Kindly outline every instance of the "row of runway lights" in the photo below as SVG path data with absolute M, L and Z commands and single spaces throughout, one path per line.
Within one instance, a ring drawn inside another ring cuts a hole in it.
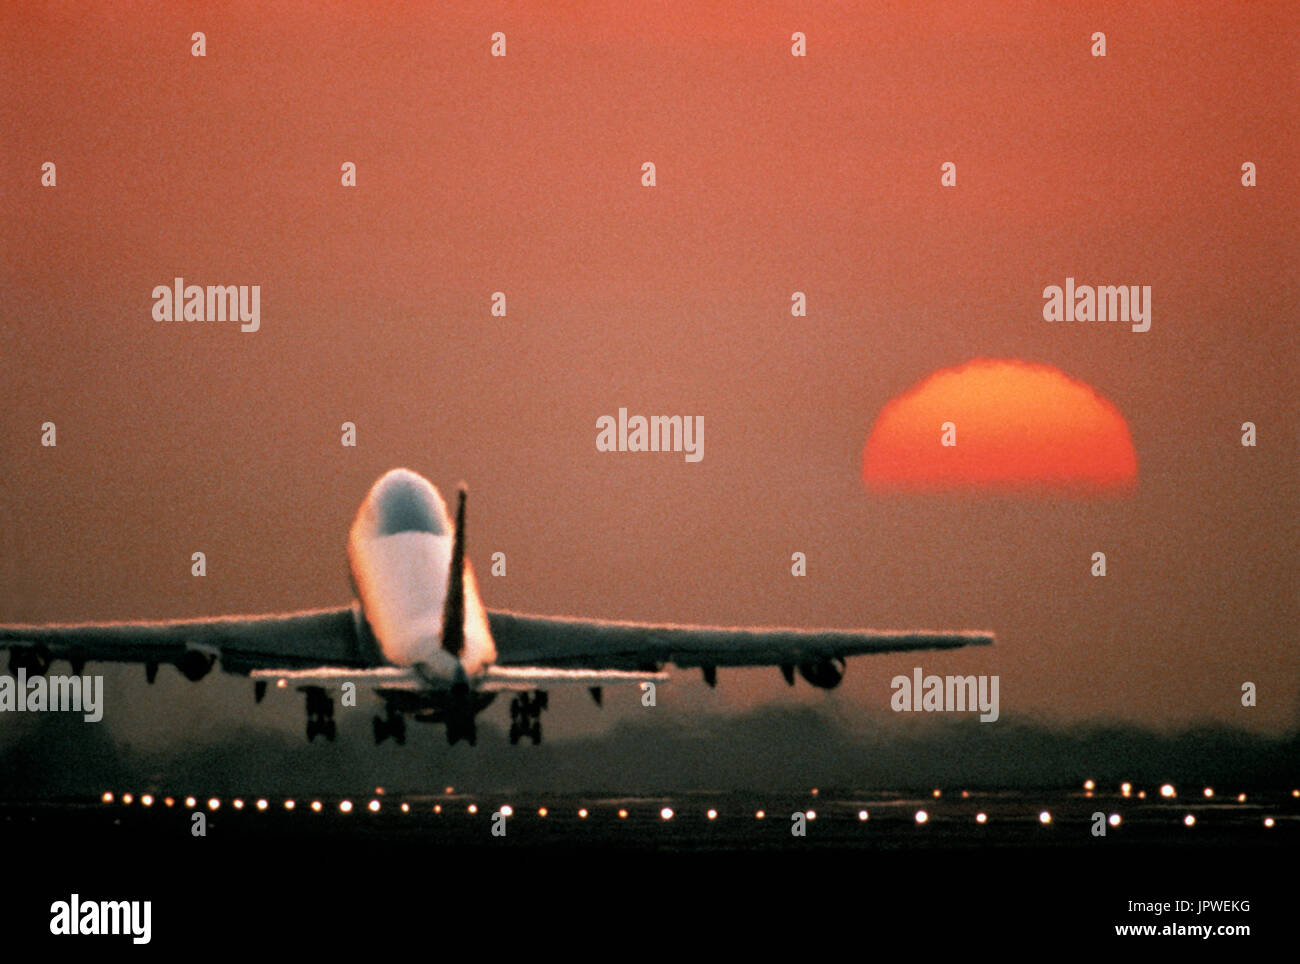
M 1176 790 L 1171 784 L 1165 784 L 1159 789 L 1162 798 L 1171 799 L 1176 797 Z M 929 813 L 920 808 L 914 815 L 915 822 L 921 826 L 929 821 Z M 342 800 L 337 807 L 342 814 L 352 813 L 354 806 L 351 800 Z M 1049 811 L 1044 810 L 1037 816 L 1042 825 L 1051 825 L 1053 818 Z M 660 812 L 661 820 L 671 821 L 676 814 L 670 807 L 663 807 Z M 221 808 L 220 798 L 212 797 L 207 802 L 207 808 L 212 812 Z M 139 798 L 142 806 L 151 807 L 156 800 L 151 794 L 144 794 Z M 258 798 L 254 805 L 258 811 L 266 811 L 271 804 L 264 798 Z M 372 799 L 366 808 L 375 814 L 382 809 L 379 799 Z M 1108 823 L 1113 827 L 1120 826 L 1122 819 L 1118 813 L 1108 815 Z M 192 809 L 198 806 L 197 798 L 191 796 L 184 799 L 184 806 Z M 292 799 L 287 799 L 282 803 L 285 811 L 294 811 L 297 803 Z M 509 805 L 503 805 L 499 811 L 505 817 L 514 816 L 514 809 Z M 107 791 L 100 797 L 104 804 L 114 803 L 114 793 Z M 1197 822 L 1194 814 L 1187 814 L 1182 821 L 1190 828 Z M 324 809 L 320 800 L 312 800 L 310 810 L 319 813 Z M 133 794 L 127 793 L 121 796 L 122 805 L 131 805 L 134 801 Z M 1131 784 L 1123 783 L 1120 790 L 1124 797 L 1131 797 Z M 466 806 L 466 812 L 474 816 L 480 810 L 477 804 L 471 803 Z M 232 801 L 233 808 L 242 811 L 245 807 L 245 801 L 237 798 Z M 706 813 L 708 821 L 716 820 L 719 815 L 717 809 L 711 808 Z M 1085 786 L 1086 795 L 1090 796 L 1095 788 L 1094 780 L 1087 780 Z M 977 823 L 985 824 L 989 817 L 981 811 L 974 816 Z M 858 812 L 858 820 L 865 823 L 869 818 L 869 811 L 863 809 Z M 817 819 L 816 810 L 803 811 L 806 819 L 813 822 Z M 587 808 L 581 808 L 576 812 L 580 819 L 587 819 L 590 812 Z M 175 806 L 174 797 L 165 797 L 162 802 L 168 808 Z M 1269 815 L 1263 822 L 1266 828 L 1275 826 L 1275 819 Z M 618 819 L 625 819 L 630 815 L 624 807 L 618 810 Z M 542 807 L 536 812 L 541 819 L 549 815 L 548 808 Z M 760 809 L 755 812 L 755 819 L 762 820 L 766 818 L 766 811 Z M 410 803 L 404 802 L 399 805 L 402 813 L 410 813 Z M 1207 786 L 1204 791 L 1205 798 L 1212 798 L 1215 791 Z M 439 814 L 444 810 L 441 804 L 434 804 L 433 812 Z M 1300 799 L 1300 789 L 1293 789 L 1291 796 Z M 1237 796 L 1237 802 L 1246 802 L 1246 795 L 1242 793 Z M 942 792 L 937 789 L 933 791 L 934 798 L 941 798 Z M 1145 800 L 1145 791 L 1140 791 L 1137 798 Z M 969 791 L 961 791 L 962 798 L 969 798 Z M 383 795 L 383 788 L 376 788 L 377 795 Z M 454 788 L 448 787 L 445 792 L 452 793 Z M 815 787 L 811 794 L 816 796 L 818 792 Z

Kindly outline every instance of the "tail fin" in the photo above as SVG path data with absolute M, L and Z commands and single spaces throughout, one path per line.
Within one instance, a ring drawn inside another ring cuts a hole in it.
M 465 515 L 467 487 L 462 483 L 458 491 L 458 501 L 448 586 L 445 600 L 442 639 L 443 649 L 455 656 L 459 656 L 464 646 L 465 601 L 464 596 L 464 559 Z

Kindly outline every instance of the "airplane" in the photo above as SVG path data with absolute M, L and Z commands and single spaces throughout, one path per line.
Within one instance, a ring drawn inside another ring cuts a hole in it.
M 87 662 L 142 662 L 151 685 L 161 664 L 170 664 L 191 681 L 201 681 L 219 662 L 222 672 L 251 677 L 258 704 L 272 681 L 282 690 L 291 683 L 306 696 L 307 738 L 336 739 L 333 693 L 349 682 L 373 689 L 384 703 L 384 715 L 373 717 L 374 742 L 405 743 L 405 719 L 445 724 L 448 743 L 477 743 L 476 716 L 502 692 L 512 692 L 510 742 L 541 743 L 541 718 L 553 686 L 585 686 L 598 706 L 605 686 L 667 679 L 666 665 L 700 669 L 709 687 L 717 685 L 717 667 L 777 666 L 791 687 L 797 671 L 812 686 L 829 690 L 840 684 L 848 655 L 993 644 L 992 632 L 710 627 L 535 615 L 486 608 L 465 549 L 467 488 L 459 486 L 454 525 L 438 489 L 416 472 L 401 468 L 384 473 L 366 494 L 348 534 L 347 552 L 354 599 L 350 606 L 292 613 L 175 620 L 38 625 L 0 625 L 0 648 L 10 649 L 10 673 L 45 674 L 55 658 L 71 662 L 73 675 L 81 675 Z

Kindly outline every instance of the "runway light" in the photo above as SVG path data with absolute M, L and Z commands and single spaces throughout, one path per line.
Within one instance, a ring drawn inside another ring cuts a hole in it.
M 1196 820 L 1195 815 L 1189 814 L 1185 816 L 1183 823 L 1187 826 L 1190 827 L 1195 826 Z
M 123 805 L 130 805 L 133 801 L 133 797 L 130 793 L 126 793 L 121 797 Z
M 1293 798 L 1300 798 L 1300 789 L 1294 789 L 1290 792 Z
M 191 808 L 195 808 L 197 801 L 193 796 L 190 796 L 185 799 L 185 803 L 186 807 Z
M 867 810 L 860 810 L 858 813 L 858 818 L 860 822 L 866 822 L 869 818 L 869 814 Z
M 340 812 L 345 813 L 350 813 L 354 807 L 350 800 L 344 800 L 340 802 L 339 807 Z
M 445 794 L 450 795 L 454 793 L 454 786 L 445 786 Z
M 1085 790 L 1092 791 L 1095 787 L 1095 782 L 1091 779 L 1087 779 L 1083 785 Z
M 1207 798 L 1212 798 L 1214 795 L 1214 790 L 1210 787 L 1206 787 L 1204 790 L 1204 796 Z
M 244 801 L 241 799 L 235 799 L 232 804 L 236 810 L 242 810 L 244 807 Z
M 1160 791 L 1161 796 L 1165 798 L 1174 798 L 1176 794 L 1175 788 L 1170 784 L 1165 784 L 1161 786 Z
M 378 797 L 384 795 L 385 791 L 382 786 L 377 786 L 375 789 L 375 793 Z
M 1274 826 L 1275 822 L 1273 817 L 1268 817 L 1264 819 L 1264 826 L 1267 828 L 1271 828 Z
M 513 808 L 509 805 L 503 805 L 500 809 L 500 814 L 505 817 L 509 817 L 513 815 Z
M 588 811 L 585 807 L 578 810 L 578 816 L 582 819 L 586 819 L 588 815 Z
M 106 791 L 102 794 L 101 799 L 103 803 L 108 804 L 112 803 L 114 798 L 111 792 Z
M 987 814 L 981 812 L 976 815 L 976 823 L 983 824 L 987 822 Z
M 628 811 L 625 809 L 620 809 L 618 812 L 619 819 L 626 819 L 628 815 Z
M 756 819 L 761 820 L 765 818 L 765 811 L 762 810 L 758 810 L 755 815 Z
M 969 790 L 962 790 L 961 793 L 961 799 L 969 799 L 970 795 Z
M 1039 813 L 1039 822 L 1044 825 L 1049 825 L 1052 821 L 1052 815 L 1046 810 Z
M 664 806 L 660 813 L 661 818 L 665 821 L 670 821 L 674 815 L 673 809 Z
M 319 813 L 322 809 L 321 801 L 315 800 L 310 805 L 313 812 Z
M 814 810 L 808 810 L 805 815 L 807 820 L 811 822 L 816 820 L 817 815 Z
M 1126 782 L 1121 784 L 1121 792 L 1124 797 L 1130 796 L 1132 788 L 1130 783 Z
M 371 812 L 375 813 L 379 812 L 380 808 L 379 800 L 375 799 L 369 802 L 368 808 Z
M 932 794 L 934 798 L 940 798 L 942 794 L 941 789 L 934 789 Z
M 219 799 L 214 797 L 209 799 L 207 802 L 208 809 L 214 811 L 218 810 L 221 804 Z
M 1145 799 L 1146 795 L 1144 789 L 1143 791 L 1139 791 L 1138 796 L 1139 799 Z
M 709 809 L 707 813 L 707 818 L 711 821 L 716 819 L 718 814 L 717 809 Z
M 286 799 L 284 802 L 284 808 L 286 811 L 290 811 L 294 810 L 295 806 L 295 801 L 292 799 Z
M 439 814 L 442 812 L 442 808 L 440 804 L 435 804 L 433 809 L 435 814 Z
M 1118 827 L 1121 823 L 1121 816 L 1117 813 L 1113 813 L 1109 815 L 1108 822 L 1111 827 Z
M 917 824 L 923 824 L 927 822 L 929 818 L 929 816 L 927 812 L 923 810 L 918 810 L 915 815 L 915 820 Z
M 467 808 L 467 812 L 472 815 L 477 813 L 478 811 L 477 805 L 470 803 Z
M 164 802 L 165 806 L 169 808 L 174 806 L 174 799 L 171 797 L 165 797 Z
M 268 801 L 265 799 L 257 799 L 256 806 L 259 811 L 265 811 L 268 807 Z
M 287 686 L 287 680 L 282 678 L 278 679 L 276 685 L 278 689 L 285 689 Z
M 817 787 L 813 787 L 810 792 L 812 796 L 819 796 L 819 790 Z
M 404 801 L 401 805 L 401 811 L 404 813 L 409 813 L 410 809 L 410 804 Z
M 1247 797 L 1245 793 L 1240 793 L 1237 798 L 1237 801 L 1242 803 L 1246 802 Z
M 154 799 L 151 795 L 147 794 L 141 797 L 141 802 L 143 806 L 148 807 L 152 806 Z
M 544 807 L 538 809 L 538 817 L 544 818 L 548 816 L 548 809 Z

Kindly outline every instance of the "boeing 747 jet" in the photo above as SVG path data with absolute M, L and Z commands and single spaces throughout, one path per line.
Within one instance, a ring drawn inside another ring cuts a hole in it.
M 851 655 L 992 644 L 992 633 L 685 626 L 532 615 L 486 608 L 465 550 L 466 490 L 459 489 L 454 525 L 439 491 L 418 473 L 398 468 L 380 477 L 363 500 L 348 537 L 348 559 L 356 600 L 348 607 L 292 613 L 185 620 L 0 626 L 0 647 L 10 650 L 10 673 L 45 674 L 55 659 L 68 660 L 78 676 L 88 662 L 140 662 L 152 684 L 161 664 L 170 664 L 194 682 L 215 668 L 252 678 L 258 703 L 269 685 L 294 685 L 306 696 L 307 738 L 335 739 L 334 696 L 346 682 L 373 689 L 386 708 L 373 722 L 375 742 L 405 742 L 405 719 L 445 724 L 448 743 L 476 742 L 476 716 L 503 691 L 512 692 L 510 740 L 541 743 L 541 718 L 551 688 L 562 685 L 585 686 L 599 705 L 604 687 L 666 678 L 665 666 L 701 669 L 708 685 L 715 685 L 718 666 L 777 666 L 791 686 L 797 671 L 810 685 L 830 689 L 839 684 Z

